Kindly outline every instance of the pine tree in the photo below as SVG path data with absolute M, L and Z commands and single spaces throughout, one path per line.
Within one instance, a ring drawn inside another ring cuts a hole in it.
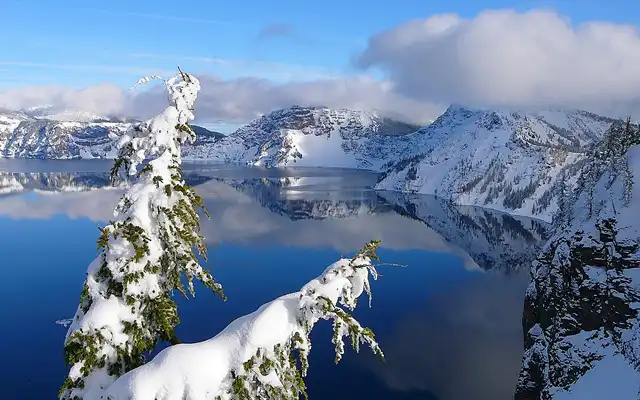
M 144 363 L 145 355 L 161 341 L 179 342 L 174 330 L 179 321 L 177 307 L 170 295 L 176 289 L 186 296 L 194 293 L 193 279 L 201 281 L 210 289 L 224 297 L 221 287 L 199 263 L 196 253 L 206 258 L 206 249 L 200 231 L 198 208 L 203 208 L 202 200 L 182 178 L 180 149 L 183 143 L 195 140 L 195 135 L 188 123 L 195 117 L 192 110 L 200 87 L 199 82 L 194 76 L 181 72 L 163 83 L 169 95 L 169 105 L 161 114 L 140 124 L 119 141 L 119 154 L 110 173 L 115 180 L 123 170 L 135 178 L 135 182 L 122 197 L 114 212 L 115 219 L 102 228 L 98 243 L 99 255 L 89 266 L 78 309 L 65 339 L 64 356 L 70 370 L 58 396 L 62 399 L 89 399 L 100 398 L 104 390 L 118 377 Z M 151 76 L 140 80 L 138 85 L 160 77 Z M 186 289 L 180 278 L 185 278 Z

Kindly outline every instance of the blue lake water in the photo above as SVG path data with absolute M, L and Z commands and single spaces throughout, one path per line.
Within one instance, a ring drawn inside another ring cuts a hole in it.
M 312 334 L 313 345 L 307 382 L 311 399 L 512 399 L 522 353 L 521 311 L 528 275 L 527 266 L 545 239 L 545 224 L 475 207 L 458 207 L 434 197 L 373 192 L 376 175 L 358 171 L 323 169 L 260 170 L 234 166 L 196 164 L 185 167 L 189 182 L 196 186 L 212 215 L 201 227 L 209 245 L 208 265 L 229 298 L 226 303 L 199 287 L 195 299 L 179 300 L 181 321 L 176 332 L 183 342 L 199 341 L 213 336 L 235 318 L 284 293 L 295 291 L 342 255 L 350 256 L 370 239 L 382 239 L 382 260 L 407 267 L 381 267 L 382 277 L 373 284 L 373 308 L 362 301 L 354 315 L 374 330 L 388 360 L 383 364 L 364 347 L 359 355 L 349 349 L 340 364 L 334 366 L 329 324 L 320 322 Z M 0 266 L 6 282 L 0 294 L 3 367 L 2 380 L 4 397 L 26 399 L 54 399 L 67 371 L 61 356 L 66 329 L 54 321 L 74 316 L 87 265 L 95 256 L 97 227 L 109 219 L 122 190 L 108 187 L 104 172 L 111 165 L 107 162 L 0 161 L 0 220 Z

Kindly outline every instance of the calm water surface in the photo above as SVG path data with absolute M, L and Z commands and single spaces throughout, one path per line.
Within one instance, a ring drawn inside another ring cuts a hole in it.
M 237 316 L 254 311 L 259 305 L 285 293 L 295 291 L 342 255 L 350 256 L 370 239 L 382 239 L 382 261 L 404 264 L 406 268 L 382 267 L 382 277 L 373 284 L 373 307 L 369 309 L 362 301 L 354 315 L 374 330 L 388 360 L 384 364 L 364 348 L 359 355 L 349 350 L 339 365 L 334 365 L 329 324 L 320 322 L 312 335 L 313 347 L 307 381 L 311 399 L 423 399 L 427 400 L 511 399 L 519 368 L 522 350 L 521 315 L 523 294 L 528 281 L 527 264 L 543 242 L 545 226 L 535 220 L 519 219 L 476 207 L 457 207 L 434 197 L 378 193 L 370 189 L 377 177 L 373 174 L 349 170 L 313 169 L 264 170 L 224 165 L 195 164 L 184 167 L 189 180 L 203 197 L 213 217 L 202 224 L 209 247 L 209 266 L 230 299 L 224 303 L 200 286 L 196 299 L 179 300 L 182 323 L 176 329 L 183 342 L 197 341 L 212 337 Z M 66 328 L 54 322 L 74 315 L 87 266 L 95 256 L 97 227 L 109 219 L 122 190 L 108 187 L 105 171 L 111 166 L 109 162 L 75 161 L 0 161 L 0 213 L 0 268 L 6 282 L 0 296 L 2 308 L 0 352 L 3 356 L 2 386 L 5 398 L 54 399 L 67 371 L 61 355 Z

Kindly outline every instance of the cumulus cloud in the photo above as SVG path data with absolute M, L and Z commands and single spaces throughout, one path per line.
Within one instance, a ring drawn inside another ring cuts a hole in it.
M 350 77 L 278 84 L 266 79 L 246 78 L 224 80 L 212 75 L 197 75 L 202 87 L 196 106 L 196 114 L 199 122 L 221 121 L 238 121 L 244 123 L 276 109 L 296 105 L 318 105 L 379 111 L 383 114 L 412 122 L 425 122 L 442 112 L 442 106 L 427 103 L 404 97 L 395 93 L 392 86 L 365 76 Z M 54 104 L 59 107 L 88 111 L 100 114 L 122 114 L 143 118 L 154 115 L 166 105 L 166 96 L 162 88 L 157 85 L 131 92 L 112 84 L 103 84 L 80 89 L 57 85 L 35 86 L 11 90 L 0 93 L 0 107 L 15 109 Z
M 364 52 L 357 57 L 356 64 L 362 68 L 378 67 L 386 71 L 400 93 L 418 100 L 445 103 L 459 102 L 466 104 L 489 106 L 542 106 L 579 107 L 600 109 L 609 104 L 618 107 L 639 102 L 640 98 L 640 34 L 635 27 L 605 22 L 591 22 L 575 25 L 553 11 L 537 10 L 520 13 L 510 10 L 485 11 L 471 19 L 464 19 L 455 14 L 438 15 L 422 20 L 414 20 L 373 36 Z
M 59 85 L 50 85 L 30 86 L 22 88 L 8 90 L 0 93 L 0 107 L 11 109 L 18 109 L 48 105 L 53 105 L 69 109 L 73 109 L 104 114 L 120 114 L 126 111 L 128 100 L 128 95 L 122 88 L 112 84 L 102 84 L 81 88 L 75 88 Z
M 225 122 L 243 123 L 275 109 L 295 105 L 321 105 L 372 110 L 410 122 L 423 123 L 435 118 L 452 102 L 484 107 L 562 107 L 579 108 L 614 116 L 640 113 L 640 75 L 636 72 L 640 61 L 640 33 L 632 26 L 597 21 L 575 25 L 556 13 L 546 10 L 534 10 L 522 13 L 510 10 L 484 11 L 469 20 L 454 14 L 444 14 L 405 23 L 371 37 L 365 49 L 354 57 L 354 64 L 365 72 L 382 70 L 387 76 L 382 80 L 366 75 L 335 76 L 325 71 L 310 72 L 296 67 L 294 73 L 283 65 L 230 63 L 224 60 L 211 60 L 218 66 L 229 66 L 229 71 L 243 71 L 232 76 L 245 76 L 226 80 L 210 74 L 193 72 L 201 78 L 202 90 L 197 107 L 198 122 Z M 17 108 L 50 104 L 105 114 L 125 114 L 137 117 L 147 117 L 161 109 L 166 100 L 163 91 L 157 88 L 131 93 L 114 85 L 104 84 L 81 89 L 50 85 L 26 87 L 0 93 L 0 107 Z M 275 24 L 264 28 L 260 35 L 264 37 L 287 35 L 292 32 L 290 25 Z M 293 81 L 292 76 L 304 78 Z

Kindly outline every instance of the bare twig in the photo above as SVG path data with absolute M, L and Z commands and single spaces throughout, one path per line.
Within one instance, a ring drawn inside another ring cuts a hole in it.
M 188 74 L 184 73 L 180 67 L 181 66 L 177 66 L 178 70 L 183 80 L 187 82 L 191 82 L 190 78 Z

